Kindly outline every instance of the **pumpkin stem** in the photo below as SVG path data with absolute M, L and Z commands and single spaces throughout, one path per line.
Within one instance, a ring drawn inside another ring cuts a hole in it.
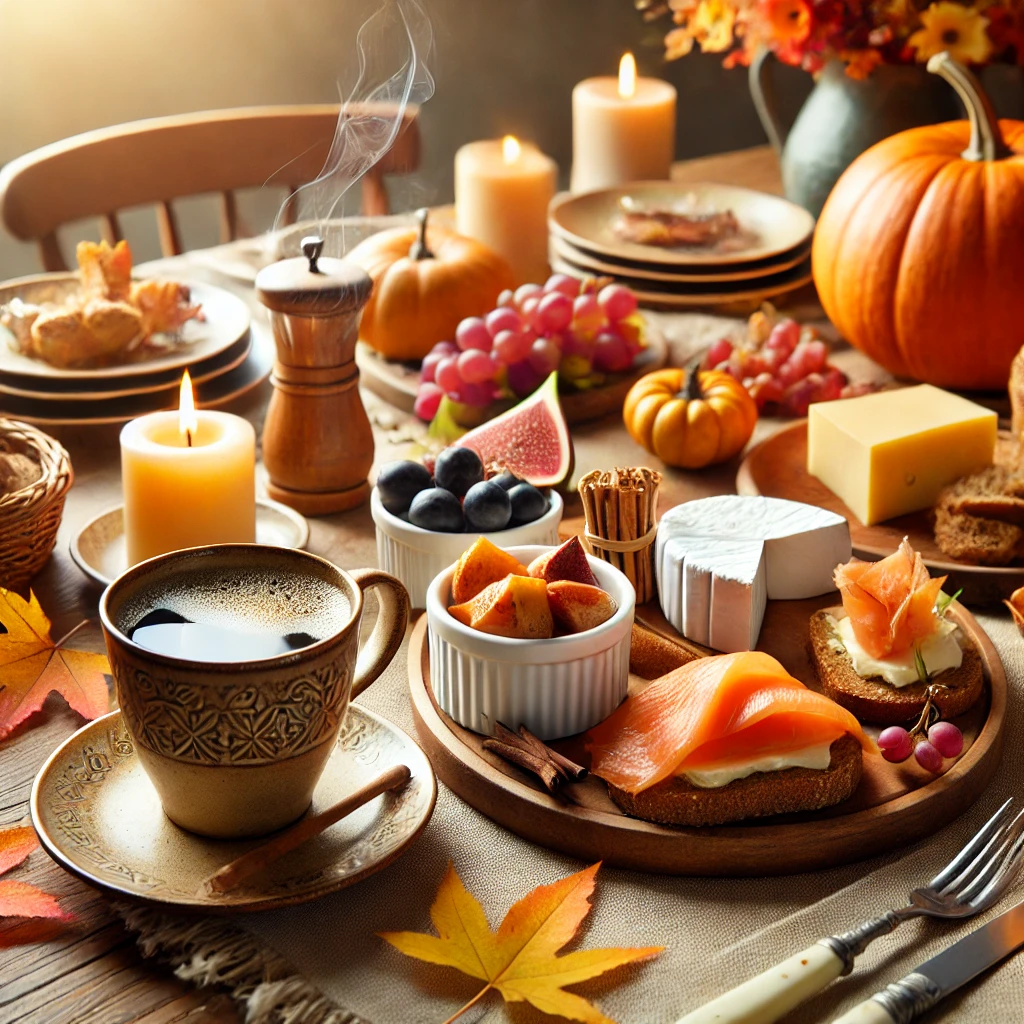
M 699 369 L 703 359 L 702 355 L 695 358 L 686 366 L 687 376 L 685 385 L 677 397 L 688 402 L 697 401 L 704 397 L 699 378 Z
M 942 77 L 954 88 L 965 107 L 971 130 L 969 145 L 961 155 L 965 160 L 977 162 L 984 161 L 994 161 L 1010 155 L 1011 151 L 1003 139 L 995 112 L 989 99 L 977 78 L 968 68 L 954 60 L 946 50 L 932 56 L 927 63 L 927 70 Z
M 418 236 L 409 250 L 409 258 L 416 261 L 434 258 L 434 253 L 429 249 L 426 239 L 428 208 L 421 208 L 415 212 L 419 227 Z

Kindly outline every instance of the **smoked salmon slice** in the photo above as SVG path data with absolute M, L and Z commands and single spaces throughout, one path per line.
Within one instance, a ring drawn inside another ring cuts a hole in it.
M 589 732 L 587 746 L 592 756 L 592 772 L 627 793 L 636 794 L 685 769 L 726 766 L 769 754 L 782 754 L 833 741 L 849 731 L 868 750 L 871 745 L 853 714 L 795 679 L 771 656 L 754 650 L 695 660 L 667 674 L 636 696 L 630 697 L 608 718 Z
M 931 578 L 921 556 L 911 548 L 905 537 L 896 552 L 876 562 L 852 561 L 836 568 L 834 578 L 858 643 L 874 658 L 903 655 L 918 641 L 933 634 L 939 621 L 933 607 L 947 577 Z

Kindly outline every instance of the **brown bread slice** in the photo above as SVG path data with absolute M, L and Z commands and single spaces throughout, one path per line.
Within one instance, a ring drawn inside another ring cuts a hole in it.
M 852 795 L 860 781 L 863 765 L 862 749 L 856 737 L 846 734 L 832 743 L 830 766 L 823 770 L 798 767 L 768 772 L 758 772 L 718 788 L 695 787 L 681 776 L 673 776 L 635 795 L 609 785 L 609 795 L 626 814 L 659 823 L 700 827 L 792 812 L 817 810 L 839 803 Z
M 918 717 L 924 708 L 927 695 L 925 684 L 919 682 L 897 689 L 880 678 L 864 678 L 856 674 L 847 651 L 837 649 L 829 642 L 833 635 L 826 616 L 840 618 L 846 615 L 841 605 L 815 612 L 810 618 L 810 641 L 814 664 L 824 693 L 864 722 L 886 725 L 903 725 Z M 963 660 L 959 668 L 941 673 L 930 680 L 947 688 L 939 692 L 935 701 L 945 718 L 952 718 L 966 712 L 981 696 L 984 679 L 980 653 L 972 641 L 959 630 L 958 639 L 963 650 Z
M 995 566 L 1008 565 L 1024 553 L 1024 531 L 1020 526 L 970 514 L 964 510 L 964 502 L 979 508 L 980 503 L 1020 493 L 1020 479 L 1004 466 L 992 466 L 976 474 L 962 478 L 942 490 L 936 502 L 934 531 L 936 543 L 945 554 L 952 558 L 973 564 Z
M 991 519 L 1017 526 L 1024 526 L 1024 499 L 1010 495 L 994 495 L 985 497 L 966 497 L 958 499 L 951 507 L 952 512 L 987 519 Z

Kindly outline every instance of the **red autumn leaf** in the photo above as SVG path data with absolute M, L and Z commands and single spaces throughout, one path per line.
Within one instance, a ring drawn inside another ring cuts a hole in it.
M 64 649 L 62 645 L 71 634 L 56 643 L 50 637 L 51 625 L 33 593 L 27 602 L 16 593 L 0 587 L 0 622 L 7 631 L 0 635 L 0 739 L 4 738 L 18 725 L 40 708 L 51 691 L 58 691 L 73 709 L 89 720 L 109 711 L 109 693 L 106 677 L 111 671 L 105 655 Z
M 12 879 L 0 879 L 0 949 L 55 938 L 65 923 L 71 919 L 71 915 L 63 911 L 55 897 L 26 882 Z M 0 875 L 24 861 L 30 853 L 40 845 L 32 826 L 18 825 L 0 829 Z
M 19 864 L 34 850 L 39 846 L 38 838 L 33 827 L 25 825 L 6 828 L 0 831 L 0 876 Z
M 11 879 L 0 879 L 0 917 L 43 918 L 63 918 L 67 916 L 58 904 L 56 897 L 43 892 L 31 884 Z

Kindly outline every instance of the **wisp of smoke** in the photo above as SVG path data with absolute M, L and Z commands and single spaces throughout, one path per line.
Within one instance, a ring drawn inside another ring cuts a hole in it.
M 288 201 L 297 201 L 301 219 L 315 221 L 326 238 L 326 222 L 340 213 L 345 195 L 391 147 L 402 124 L 407 105 L 425 103 L 434 92 L 434 81 L 425 59 L 432 49 L 433 32 L 430 20 L 418 0 L 385 0 L 363 24 L 356 36 L 358 75 L 355 85 L 344 100 L 330 151 L 321 174 L 283 204 L 274 224 L 276 234 Z M 339 247 L 332 238 L 331 254 L 342 255 L 345 249 L 343 238 Z

